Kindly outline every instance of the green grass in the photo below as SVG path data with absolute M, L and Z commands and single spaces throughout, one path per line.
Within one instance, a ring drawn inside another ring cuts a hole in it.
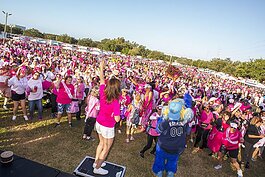
M 71 174 L 83 158 L 87 155 L 94 157 L 96 147 L 98 143 L 98 138 L 93 142 L 82 140 L 82 134 L 84 126 L 84 120 L 79 121 L 73 120 L 74 128 L 69 128 L 65 117 L 61 126 L 62 127 L 54 128 L 55 120 L 48 117 L 50 110 L 44 110 L 44 119 L 40 121 L 35 119 L 36 120 L 25 122 L 20 111 L 20 116 L 18 116 L 16 122 L 11 120 L 12 114 L 11 105 L 8 105 L 10 110 L 6 111 L 2 109 L 2 98 L 0 103 L 0 150 L 11 150 L 16 154 L 41 163 L 61 170 Z M 125 127 L 123 127 L 123 133 L 121 134 L 116 133 L 114 144 L 107 159 L 107 161 L 113 162 L 127 167 L 126 176 L 129 177 L 150 177 L 154 176 L 151 170 L 152 164 L 154 160 L 154 156 L 146 152 L 143 160 L 139 155 L 139 151 L 145 146 L 146 140 L 146 135 L 143 133 L 135 134 L 135 142 L 125 143 Z M 208 151 L 202 152 L 193 156 L 191 153 L 191 143 L 180 158 L 177 176 L 186 177 L 203 177 L 207 176 L 224 177 L 237 176 L 235 171 L 234 173 L 230 166 L 229 161 L 225 161 L 222 170 L 216 171 L 213 167 L 218 163 L 214 159 L 208 156 Z M 251 164 L 252 168 L 244 173 L 245 176 L 261 176 L 265 174 L 264 161 L 260 161 L 260 160 Z M 96 133 L 94 131 L 92 136 L 97 137 Z

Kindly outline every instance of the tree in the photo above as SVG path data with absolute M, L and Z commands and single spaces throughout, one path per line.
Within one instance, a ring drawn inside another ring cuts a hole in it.
M 23 34 L 23 30 L 21 28 L 13 27 L 12 29 L 12 33 L 15 34 Z
M 0 23 L 0 31 L 4 31 L 4 25 Z
M 56 40 L 66 43 L 75 44 L 77 44 L 78 41 L 74 38 L 66 34 L 62 34 L 62 35 L 57 36 Z
M 81 38 L 83 39 L 79 39 L 77 43 L 78 45 L 90 47 L 93 45 L 93 40 L 89 38 Z
M 44 37 L 43 32 L 42 34 L 39 30 L 32 28 L 30 29 L 28 29 L 23 32 L 23 35 L 33 37 L 43 38 Z
M 56 40 L 56 38 L 58 35 L 46 33 L 44 33 L 44 37 L 45 39 Z
M 165 60 L 165 56 L 164 53 L 157 51 L 153 51 L 146 57 L 158 60 Z

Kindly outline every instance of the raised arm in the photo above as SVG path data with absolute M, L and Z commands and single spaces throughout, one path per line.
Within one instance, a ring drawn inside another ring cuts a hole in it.
M 103 58 L 100 63 L 100 76 L 99 74 L 100 80 L 100 85 L 105 84 L 104 71 L 105 65 L 105 61 Z

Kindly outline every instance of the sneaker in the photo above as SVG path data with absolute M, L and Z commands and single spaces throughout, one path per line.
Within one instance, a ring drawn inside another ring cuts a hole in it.
M 168 172 L 167 173 L 167 177 L 174 177 L 174 172 L 170 171 Z
M 130 139 L 129 141 L 129 138 L 126 138 L 125 142 L 128 143 L 129 143 Z
M 27 116 L 24 116 L 25 121 L 28 121 L 29 120 Z
M 69 123 L 69 127 L 72 128 L 73 126 L 73 124 L 71 123 Z
M 106 165 L 106 163 L 104 161 L 101 165 L 101 167 L 105 167 Z M 93 168 L 97 167 L 96 166 L 96 163 L 93 163 Z
M 190 139 L 190 142 L 193 143 L 195 141 L 192 139 Z
M 245 168 L 248 169 L 250 168 L 249 163 L 248 161 L 245 165 Z
M 200 148 L 194 148 L 192 152 L 192 154 L 195 154 L 200 151 Z
M 257 161 L 257 158 L 252 158 L 250 159 L 254 162 Z
M 243 173 L 242 170 L 239 170 L 237 171 L 238 177 L 243 177 Z
M 56 123 L 54 127 L 55 128 L 60 126 L 60 123 Z
M 130 141 L 134 141 L 135 140 L 134 137 L 131 136 L 130 139 Z
M 13 121 L 16 120 L 16 116 L 13 116 L 12 119 Z
M 86 137 L 86 140 L 91 141 L 95 141 L 95 138 L 90 136 L 91 137 Z
M 144 157 L 144 153 L 142 152 L 140 152 L 140 155 L 143 159 Z
M 121 134 L 121 130 L 118 130 L 118 133 Z
M 5 106 L 7 105 L 3 105 L 3 109 L 6 110 L 7 110 L 9 109 Z
M 156 173 L 156 177 L 163 177 L 163 171 L 158 171 L 160 172 Z
M 93 173 L 96 174 L 103 175 L 107 175 L 108 174 L 108 170 L 106 170 L 100 167 L 99 169 L 94 168 Z
M 150 154 L 155 155 L 156 152 L 155 151 L 151 151 Z
M 218 165 L 214 167 L 217 171 L 218 170 L 222 168 L 222 165 L 218 164 L 220 165 Z

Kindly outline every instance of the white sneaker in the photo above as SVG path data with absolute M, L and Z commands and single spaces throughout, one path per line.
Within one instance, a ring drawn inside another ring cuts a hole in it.
M 100 167 L 99 169 L 94 168 L 93 172 L 94 174 L 107 175 L 108 174 L 108 170 L 106 170 Z
M 27 116 L 24 116 L 24 118 L 27 122 L 29 120 Z
M 101 165 L 101 167 L 105 167 L 106 165 L 106 163 L 104 161 Z M 93 168 L 97 167 L 96 166 L 96 163 L 93 163 Z
M 243 177 L 243 173 L 242 170 L 239 170 L 237 171 L 238 177 Z
M 16 116 L 13 115 L 12 119 L 13 121 L 16 120 Z
M 218 165 L 214 167 L 217 171 L 218 170 L 222 168 L 222 165 L 218 164 L 220 165 Z
M 5 104 L 3 107 L 4 110 L 8 110 L 8 109 Z
M 121 134 L 121 130 L 118 130 L 118 133 Z

